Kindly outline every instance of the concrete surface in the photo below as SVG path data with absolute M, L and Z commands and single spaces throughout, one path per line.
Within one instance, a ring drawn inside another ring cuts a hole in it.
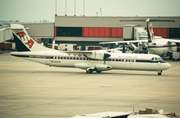
M 124 112 L 133 111 L 133 104 L 136 111 L 149 107 L 157 109 L 163 109 L 165 113 L 169 113 L 174 112 L 178 115 L 180 115 L 180 61 L 171 62 L 173 61 L 167 61 L 173 66 L 168 70 L 164 71 L 161 76 L 157 76 L 157 72 L 141 71 L 136 71 L 114 70 L 103 72 L 100 74 L 95 73 L 91 74 L 86 74 L 84 70 L 73 68 L 66 68 L 50 67 L 16 57 L 12 57 L 9 53 L 0 54 L 0 117 L 5 118 L 13 117 L 14 118 L 39 118 L 43 117 L 56 118 L 68 118 L 77 115 L 96 113 L 98 112 L 113 111 Z

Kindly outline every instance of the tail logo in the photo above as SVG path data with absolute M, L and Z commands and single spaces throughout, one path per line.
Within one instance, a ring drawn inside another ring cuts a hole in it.
M 154 34 L 152 26 L 149 27 L 151 38 L 153 41 Z
M 19 32 L 15 34 L 18 35 L 21 40 L 23 39 L 24 41 L 23 42 L 27 45 L 29 45 L 27 46 L 31 49 L 34 44 L 34 42 L 30 37 L 28 40 L 28 37 L 25 32 Z

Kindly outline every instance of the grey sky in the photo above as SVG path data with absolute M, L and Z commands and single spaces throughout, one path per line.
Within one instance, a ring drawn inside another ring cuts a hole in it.
M 99 12 L 99 16 L 101 16 L 100 9 L 101 7 L 102 9 L 102 16 L 137 16 L 135 15 L 142 16 L 180 16 L 180 0 L 85 0 L 85 16 L 96 16 L 96 12 Z M 55 0 L 0 0 L 0 20 L 19 20 L 25 22 L 29 21 L 31 22 L 43 20 L 53 21 L 54 23 L 55 5 Z M 65 16 L 65 0 L 57 0 L 57 14 L 61 16 Z M 82 16 L 83 14 L 83 0 L 76 0 L 76 16 Z M 70 16 L 74 16 L 74 0 L 67 0 L 67 15 Z

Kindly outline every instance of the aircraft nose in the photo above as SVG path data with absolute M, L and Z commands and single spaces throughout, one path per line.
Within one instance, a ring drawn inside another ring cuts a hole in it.
M 168 63 L 166 65 L 167 70 L 168 69 L 172 66 Z

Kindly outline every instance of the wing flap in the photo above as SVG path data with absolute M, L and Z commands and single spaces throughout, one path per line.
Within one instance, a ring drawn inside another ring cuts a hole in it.
M 180 40 L 168 40 L 168 43 L 180 43 Z

